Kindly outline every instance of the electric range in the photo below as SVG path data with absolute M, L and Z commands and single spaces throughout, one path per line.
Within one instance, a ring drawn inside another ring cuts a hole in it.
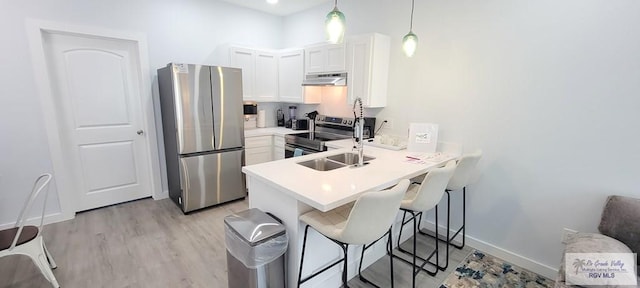
M 294 156 L 296 149 L 300 149 L 303 155 L 327 151 L 326 142 L 337 140 L 348 139 L 353 137 L 355 119 L 347 117 L 337 117 L 322 115 L 317 115 L 314 122 L 309 124 L 311 132 L 296 133 L 285 135 L 285 158 L 289 158 Z M 370 138 L 374 136 L 375 122 L 375 117 L 364 117 L 365 125 L 365 138 Z

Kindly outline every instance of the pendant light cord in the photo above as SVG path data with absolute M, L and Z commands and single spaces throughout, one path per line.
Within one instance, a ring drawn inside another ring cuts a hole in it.
M 337 0 L 335 0 L 334 3 L 334 9 L 337 9 Z
M 412 32 L 412 28 L 413 18 L 414 10 L 415 0 L 412 0 L 411 16 L 410 19 L 410 32 Z M 337 0 L 336 0 L 336 4 L 337 2 Z

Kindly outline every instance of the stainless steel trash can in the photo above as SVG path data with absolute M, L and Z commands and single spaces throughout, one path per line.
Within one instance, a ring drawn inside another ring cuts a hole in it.
M 225 237 L 227 252 L 228 288 L 285 288 L 285 254 L 288 244 L 288 239 L 285 228 L 278 220 L 258 209 L 253 208 L 225 217 Z

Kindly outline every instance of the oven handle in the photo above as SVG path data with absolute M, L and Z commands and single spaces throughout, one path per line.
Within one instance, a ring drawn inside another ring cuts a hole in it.
M 296 148 L 300 149 L 304 152 L 301 154 L 306 155 L 315 153 L 319 153 L 316 151 L 307 149 L 303 147 L 297 147 L 289 144 L 285 144 L 284 147 L 286 152 L 287 151 L 294 152 Z

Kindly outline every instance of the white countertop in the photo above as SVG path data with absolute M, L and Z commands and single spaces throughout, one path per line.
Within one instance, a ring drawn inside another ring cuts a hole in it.
M 287 134 L 299 133 L 308 132 L 308 130 L 293 130 L 289 128 L 279 127 L 267 127 L 265 128 L 245 129 L 244 132 L 245 137 L 252 137 L 263 136 L 276 135 L 283 136 Z
M 364 146 L 364 155 L 375 157 L 367 166 L 354 168 L 349 166 L 327 171 L 318 171 L 296 163 L 352 151 L 352 139 L 333 141 L 328 143 L 328 147 L 339 149 L 313 154 L 242 167 L 242 171 L 251 177 L 255 177 L 304 203 L 322 211 L 327 211 L 353 201 L 363 192 L 381 190 L 394 185 L 402 179 L 408 179 L 422 174 L 433 168 L 439 166 L 460 155 L 450 155 L 446 159 L 436 163 L 430 162 L 419 164 L 408 162 L 406 156 L 415 156 L 415 153 L 404 150 L 396 151 L 368 146 Z

